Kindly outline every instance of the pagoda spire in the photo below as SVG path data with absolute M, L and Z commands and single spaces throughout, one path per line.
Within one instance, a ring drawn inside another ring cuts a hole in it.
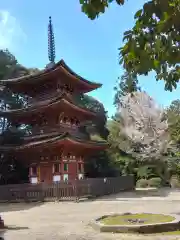
M 50 63 L 54 64 L 55 62 L 55 43 L 54 36 L 53 27 L 52 23 L 51 16 L 49 17 L 48 32 L 48 56 Z

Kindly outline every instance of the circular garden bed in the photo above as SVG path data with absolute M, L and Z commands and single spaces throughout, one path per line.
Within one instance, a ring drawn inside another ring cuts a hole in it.
M 107 232 L 128 233 L 145 233 L 143 234 L 156 233 L 174 231 L 178 230 L 180 226 L 180 217 L 176 215 L 153 214 L 149 213 L 138 213 L 134 214 L 128 213 L 120 214 L 122 215 L 116 214 L 103 216 L 97 219 L 92 223 L 93 227 L 100 230 L 102 232 Z

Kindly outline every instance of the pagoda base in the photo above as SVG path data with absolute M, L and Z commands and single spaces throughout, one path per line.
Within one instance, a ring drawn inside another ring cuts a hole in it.
M 55 162 L 50 160 L 46 162 L 39 162 L 39 164 L 37 160 L 37 164 L 35 163 L 29 165 L 29 179 L 30 183 L 35 184 L 43 182 L 46 183 L 62 182 L 71 181 L 79 179 L 79 180 L 84 178 L 84 163 L 81 158 L 81 160 L 70 159 L 69 161 L 65 160 L 57 161 Z

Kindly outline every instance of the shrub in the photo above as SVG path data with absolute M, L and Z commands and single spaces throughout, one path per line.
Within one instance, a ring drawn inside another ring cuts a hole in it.
M 148 186 L 150 187 L 154 187 L 158 188 L 161 187 L 162 183 L 162 182 L 161 178 L 157 177 L 156 178 L 152 178 L 148 180 Z
M 146 179 L 139 179 L 136 183 L 136 187 L 140 188 L 144 188 L 148 187 L 148 180 Z
M 170 184 L 172 188 L 180 188 L 180 183 L 179 176 L 175 175 L 173 175 L 170 180 Z
M 156 170 L 156 166 L 152 165 L 148 165 L 144 166 L 140 166 L 138 169 L 137 173 L 137 177 L 140 179 L 144 179 L 144 178 L 148 179 L 152 178 L 157 177 Z

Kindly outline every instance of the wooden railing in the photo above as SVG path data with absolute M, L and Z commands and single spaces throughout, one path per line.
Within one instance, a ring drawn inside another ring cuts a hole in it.
M 6 185 L 0 186 L 0 202 L 19 202 L 23 201 L 27 202 L 38 201 L 48 201 L 77 200 L 87 197 L 97 197 L 110 194 L 114 194 L 123 191 L 134 190 L 134 180 L 133 176 L 123 176 L 118 178 L 92 179 L 80 180 L 65 182 L 49 184 L 44 183 L 38 184 L 33 185 L 33 184 Z
M 32 129 L 31 133 L 27 133 L 25 137 L 25 139 L 28 138 L 33 137 L 37 135 L 47 134 L 51 134 L 59 132 L 60 133 L 68 132 L 73 135 L 77 137 L 81 138 L 85 140 L 89 139 L 88 138 L 87 134 L 80 132 L 78 127 L 72 127 L 66 124 L 64 124 L 60 123 L 60 124 L 55 125 L 51 127 L 52 126 L 48 126 L 36 127 L 32 128 Z

